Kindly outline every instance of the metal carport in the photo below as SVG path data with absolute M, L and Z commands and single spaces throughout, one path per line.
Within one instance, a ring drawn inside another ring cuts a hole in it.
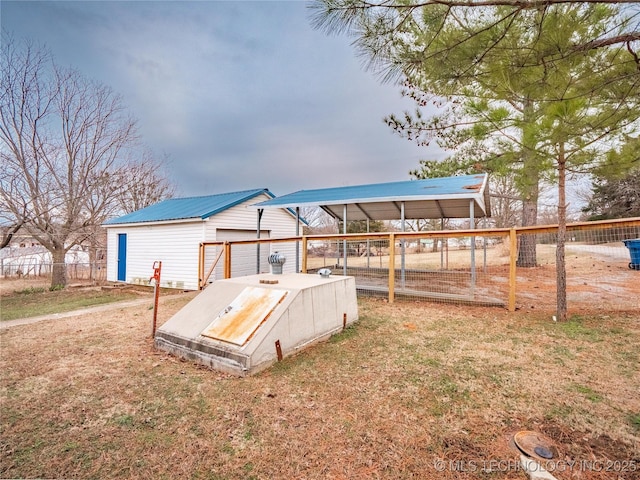
M 258 233 L 260 229 L 260 220 L 263 210 L 269 208 L 294 208 L 298 219 L 300 215 L 300 208 L 310 206 L 320 207 L 331 216 L 343 222 L 345 234 L 347 221 L 368 220 L 401 220 L 404 232 L 406 219 L 469 218 L 470 228 L 474 228 L 475 218 L 491 216 L 488 182 L 488 174 L 468 175 L 353 186 L 349 186 L 299 191 L 253 205 L 258 211 Z M 475 242 L 471 244 L 472 272 L 475 276 Z M 299 259 L 296 257 L 296 271 L 299 271 Z M 345 250 L 344 268 L 346 273 L 346 248 Z M 295 235 L 299 235 L 298 228 Z

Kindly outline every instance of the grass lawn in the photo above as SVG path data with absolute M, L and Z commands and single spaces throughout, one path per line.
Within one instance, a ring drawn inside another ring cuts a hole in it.
M 118 289 L 105 291 L 99 287 L 77 288 L 68 288 L 64 290 L 50 291 L 44 287 L 29 287 L 5 293 L 0 297 L 0 321 L 10 320 L 71 311 L 83 308 L 132 299 L 141 297 L 135 291 Z
M 518 454 L 508 445 L 512 433 L 525 429 L 540 431 L 554 439 L 561 454 L 557 479 L 639 479 L 640 469 L 640 318 L 623 312 L 607 315 L 575 317 L 564 325 L 552 322 L 550 313 L 508 312 L 500 309 L 447 306 L 424 303 L 397 303 L 360 299 L 360 320 L 342 333 L 253 377 L 242 379 L 211 371 L 156 351 L 149 336 L 150 310 L 142 306 L 0 330 L 0 477 L 89 478 L 298 479 L 424 479 L 461 478 L 526 479 L 517 466 Z M 159 310 L 161 324 L 192 296 L 163 296 Z

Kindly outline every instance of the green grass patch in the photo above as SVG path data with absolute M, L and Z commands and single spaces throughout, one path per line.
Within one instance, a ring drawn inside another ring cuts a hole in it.
M 16 290 L 14 293 L 18 295 L 28 295 L 38 293 L 44 293 L 46 288 L 42 287 L 29 287 L 21 290 Z
M 585 396 L 589 400 L 594 403 L 602 401 L 602 396 L 598 393 L 589 387 L 584 385 L 574 384 L 573 389 L 577 392 Z
M 629 417 L 629 422 L 632 427 L 637 431 L 640 432 L 640 412 L 635 414 L 631 414 Z
M 353 324 L 348 326 L 341 331 L 333 335 L 329 339 L 329 343 L 340 343 L 349 339 L 356 335 L 357 331 Z
M 116 416 L 113 420 L 118 426 L 125 427 L 133 427 L 134 423 L 134 418 L 132 415 L 126 414 Z
M 35 288 L 31 287 L 8 295 L 3 295 L 0 299 L 0 321 L 4 321 L 50 314 L 62 313 L 88 307 L 101 305 L 124 300 L 139 298 L 135 293 L 119 291 L 105 291 L 93 289 L 73 289 L 47 291 L 43 288 Z
M 559 322 L 554 326 L 567 337 L 574 340 L 585 340 L 591 342 L 598 342 L 602 341 L 602 337 L 601 333 L 598 329 L 585 325 L 584 319 L 580 316 L 574 315 L 566 322 Z

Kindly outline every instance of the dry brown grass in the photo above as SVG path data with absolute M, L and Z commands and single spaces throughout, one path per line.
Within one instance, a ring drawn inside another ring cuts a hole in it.
M 591 461 L 627 461 L 640 470 L 640 319 L 624 314 L 576 318 L 565 324 L 553 324 L 546 315 L 492 309 L 361 300 L 359 322 L 341 334 L 252 378 L 240 379 L 213 372 L 155 351 L 148 335 L 151 311 L 145 306 L 1 330 L 0 397 L 2 403 L 0 477 L 91 478 L 306 478 L 354 479 L 367 478 L 476 478 L 521 479 L 525 475 L 514 467 L 517 455 L 507 444 L 511 434 L 520 429 L 537 429 L 556 439 L 564 460 Z M 555 473 L 560 479 L 637 479 L 640 475 L 628 466 L 626 472 L 602 471 L 587 468 Z M 192 294 L 161 299 L 160 324 L 186 303 Z M 436 471 L 439 459 L 445 461 L 443 472 Z

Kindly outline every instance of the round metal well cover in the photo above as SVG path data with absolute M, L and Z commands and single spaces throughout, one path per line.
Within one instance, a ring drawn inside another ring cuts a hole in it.
M 514 442 L 520 451 L 532 458 L 540 460 L 549 460 L 557 457 L 558 453 L 557 449 L 552 440 L 548 437 L 538 432 L 530 431 L 520 431 L 515 434 L 513 438 Z

